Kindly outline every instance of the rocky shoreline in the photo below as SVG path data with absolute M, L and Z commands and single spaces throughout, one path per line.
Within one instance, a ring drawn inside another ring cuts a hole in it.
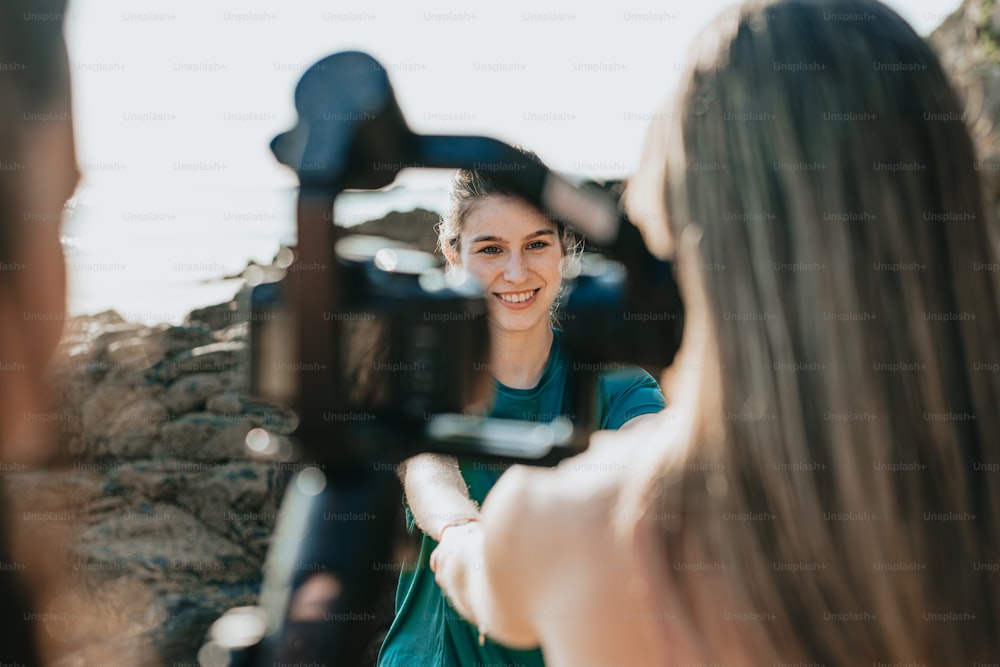
M 5 487 L 18 517 L 24 521 L 57 522 L 71 532 L 64 556 L 81 589 L 94 595 L 65 600 L 59 614 L 77 606 L 83 631 L 113 625 L 122 656 L 141 651 L 157 655 L 162 664 L 197 664 L 195 656 L 208 626 L 228 608 L 256 602 L 262 564 L 277 512 L 276 492 L 282 475 L 281 464 L 251 460 L 243 443 L 247 433 L 256 426 L 286 434 L 295 428 L 295 416 L 288 411 L 245 402 L 248 325 L 232 302 L 203 312 L 233 314 L 235 323 L 215 329 L 195 316 L 182 326 L 128 324 L 113 312 L 70 320 L 52 375 L 59 408 L 50 417 L 61 453 L 69 463 L 54 470 L 21 472 L 5 475 Z M 59 496 L 45 503 L 46 494 Z

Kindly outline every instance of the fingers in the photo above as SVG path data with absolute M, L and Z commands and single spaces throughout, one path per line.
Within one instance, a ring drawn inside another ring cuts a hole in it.
M 441 546 L 435 548 L 432 552 L 430 556 L 429 563 L 430 568 L 433 572 L 437 573 L 437 568 L 438 556 Z

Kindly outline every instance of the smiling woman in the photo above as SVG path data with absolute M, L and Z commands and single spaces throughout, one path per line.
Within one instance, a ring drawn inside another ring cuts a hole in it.
M 559 332 L 553 326 L 566 263 L 574 260 L 578 243 L 572 232 L 507 191 L 482 172 L 460 171 L 454 179 L 450 207 L 439 229 L 441 247 L 452 269 L 466 271 L 479 281 L 487 296 L 491 341 L 489 369 L 495 380 L 491 417 L 547 422 L 574 413 L 569 387 L 576 376 L 562 351 Z M 478 506 L 508 467 L 501 465 L 427 454 L 412 458 L 400 468 L 408 507 L 407 518 L 411 531 L 415 525 L 424 532 L 418 563 L 403 565 L 397 594 L 396 617 L 378 659 L 381 666 L 499 664 L 534 666 L 544 664 L 540 650 L 514 650 L 484 639 L 479 629 L 464 621 L 449 604 L 435 581 L 431 566 L 478 547 Z M 633 368 L 598 376 L 596 428 L 617 429 L 664 409 L 664 399 L 655 381 L 644 371 Z

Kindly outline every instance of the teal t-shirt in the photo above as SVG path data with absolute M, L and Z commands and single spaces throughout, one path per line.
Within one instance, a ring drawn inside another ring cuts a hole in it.
M 506 667 L 542 667 L 544 663 L 540 649 L 522 651 L 508 648 L 487 639 L 485 646 L 478 645 L 478 629 L 463 619 L 447 602 L 429 567 L 429 557 L 438 542 L 423 534 L 417 563 L 402 568 L 396 598 L 396 616 L 386 636 L 377 663 L 379 667 L 471 667 L 475 665 L 502 665 Z M 530 389 L 509 388 L 495 381 L 495 403 L 490 413 L 491 417 L 537 421 L 551 421 L 562 414 L 570 364 L 562 352 L 559 332 L 555 330 L 548 362 L 537 385 Z M 599 429 L 617 429 L 635 416 L 662 411 L 665 401 L 657 383 L 649 374 L 637 367 L 599 374 L 597 386 Z M 472 499 L 481 504 L 490 490 L 508 466 L 496 463 L 459 459 L 460 468 Z M 412 516 L 407 508 L 407 521 L 410 531 L 415 529 Z

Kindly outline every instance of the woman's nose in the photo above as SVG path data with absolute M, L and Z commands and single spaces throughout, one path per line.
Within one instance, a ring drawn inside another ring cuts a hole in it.
M 525 259 L 521 253 L 517 252 L 511 252 L 504 269 L 504 277 L 506 281 L 513 283 L 519 282 L 525 278 L 527 274 L 527 269 Z

